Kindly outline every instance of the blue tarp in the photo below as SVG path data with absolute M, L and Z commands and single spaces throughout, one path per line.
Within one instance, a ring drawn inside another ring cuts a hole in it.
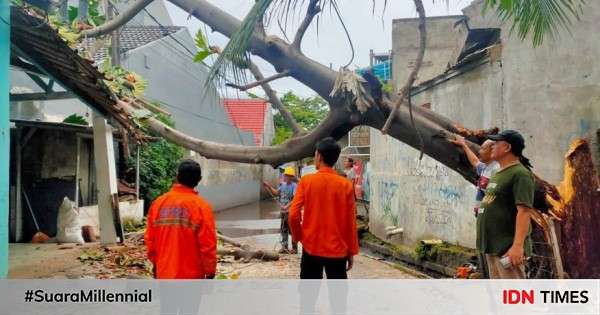
M 377 64 L 371 67 L 358 69 L 357 72 L 358 73 L 362 75 L 364 73 L 369 69 L 373 69 L 372 70 L 375 76 L 385 83 L 391 79 L 391 63 L 389 60 Z

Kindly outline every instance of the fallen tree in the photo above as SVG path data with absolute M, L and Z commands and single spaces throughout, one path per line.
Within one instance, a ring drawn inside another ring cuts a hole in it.
M 194 151 L 207 158 L 246 163 L 261 163 L 276 166 L 282 163 L 313 155 L 315 142 L 330 135 L 338 139 L 345 135 L 356 126 L 365 125 L 377 129 L 394 138 L 411 146 L 457 172 L 471 183 L 475 183 L 475 174 L 462 151 L 448 141 L 457 133 L 466 137 L 471 148 L 475 151 L 488 133 L 497 132 L 497 129 L 483 130 L 469 130 L 439 114 L 420 106 L 411 107 L 410 90 L 418 74 L 426 46 L 426 31 L 425 14 L 421 0 L 414 0 L 419 18 L 419 47 L 414 69 L 396 95 L 388 95 L 347 69 L 333 70 L 307 57 L 301 50 L 301 42 L 308 27 L 327 4 L 337 9 L 337 3 L 333 0 L 310 0 L 303 20 L 291 43 L 275 36 L 267 35 L 261 22 L 268 4 L 287 2 L 283 0 L 258 0 L 251 12 L 261 15 L 257 22 L 254 16 L 241 21 L 205 0 L 168 0 L 206 24 L 213 30 L 246 45 L 245 51 L 261 58 L 273 65 L 278 74 L 268 78 L 253 73 L 257 81 L 249 85 L 233 85 L 243 89 L 249 86 L 265 86 L 269 81 L 284 77 L 291 77 L 311 88 L 328 102 L 330 109 L 329 115 L 313 130 L 307 133 L 297 131 L 294 137 L 281 145 L 265 147 L 250 147 L 217 143 L 195 138 L 169 127 L 152 117 L 145 117 L 145 126 L 151 131 L 169 140 Z M 562 219 L 565 213 L 559 206 L 567 203 L 552 203 L 547 200 L 566 200 L 564 196 L 552 185 L 536 176 L 537 189 L 535 206 Z M 518 8 L 504 7 L 496 1 L 485 0 L 493 8 L 496 4 L 505 17 L 519 14 Z M 126 102 L 117 99 L 120 108 L 132 117 L 136 117 L 136 102 Z M 143 8 L 139 0 L 121 14 L 133 15 Z M 596 251 L 598 243 L 584 242 L 582 250 L 589 253 Z M 124 21 L 114 20 L 103 25 L 104 30 L 113 29 Z M 534 37 L 538 42 L 543 31 L 529 25 L 534 28 Z M 91 30 L 86 34 L 103 35 L 103 30 Z M 530 29 L 519 29 L 519 34 L 523 39 Z M 597 211 L 590 202 L 585 211 Z M 510 5 L 523 5 L 536 2 L 515 2 Z M 521 19 L 515 19 L 516 24 L 528 22 Z M 236 63 L 250 62 L 242 57 Z M 245 37 L 241 35 L 243 29 L 247 33 L 250 25 L 250 30 Z M 585 272 L 577 275 L 582 276 L 590 275 Z M 580 221 L 583 225 L 591 223 Z

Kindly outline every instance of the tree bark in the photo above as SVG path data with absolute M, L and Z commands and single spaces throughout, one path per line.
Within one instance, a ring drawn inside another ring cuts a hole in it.
M 269 83 L 262 83 L 261 86 L 274 108 L 277 109 L 291 129 L 292 129 L 293 135 L 298 135 L 304 133 L 305 131 L 297 122 L 290 111 L 286 108 L 279 98 L 276 93 L 271 87 Z M 259 81 L 265 79 L 258 67 L 251 61 L 249 65 L 249 71 L 254 75 L 255 79 Z
M 566 273 L 572 278 L 600 278 L 600 232 L 600 184 L 598 175 L 592 161 L 592 154 L 588 143 L 583 140 L 575 140 L 565 158 L 565 176 L 559 187 L 560 199 L 554 201 L 554 208 L 561 211 L 557 213 L 561 218 L 560 231 L 562 235 L 560 246 Z
M 275 261 L 279 260 L 279 254 L 271 251 L 257 250 L 246 250 L 238 248 L 226 249 L 228 248 L 220 248 L 217 250 L 217 254 L 223 256 L 233 256 L 235 260 L 243 259 L 241 260 L 246 263 L 253 259 L 257 259 L 265 261 Z
M 130 6 L 115 18 L 107 22 L 102 25 L 92 29 L 83 31 L 79 34 L 83 37 L 96 37 L 108 34 L 125 24 L 129 21 L 142 10 L 148 5 L 154 1 L 152 0 L 138 0 Z
M 295 161 L 312 155 L 315 149 L 314 144 L 323 138 L 330 136 L 338 139 L 349 132 L 355 125 L 350 122 L 350 113 L 342 108 L 331 110 L 327 118 L 318 125 L 311 133 L 291 139 L 282 144 L 276 146 L 258 147 L 225 144 L 198 139 L 187 135 L 166 125 L 153 117 L 144 118 L 146 127 L 166 139 L 194 151 L 207 158 L 236 162 L 258 164 L 268 164 L 275 167 L 289 161 Z M 132 117 L 138 117 L 137 110 L 132 104 L 122 101 L 118 101 L 119 108 Z
M 265 36 L 255 32 L 250 42 L 250 51 L 271 63 L 278 71 L 289 70 L 292 77 L 308 86 L 329 102 L 333 113 L 335 109 L 344 105 L 331 98 L 330 93 L 335 82 L 337 72 L 308 58 L 292 46 L 277 37 Z M 454 122 L 432 111 L 416 106 L 414 110 L 415 129 L 419 130 L 424 140 L 424 152 L 449 167 L 456 170 L 469 181 L 474 182 L 475 178 L 474 172 L 458 148 L 444 140 L 441 135 L 458 132 Z M 213 30 L 229 37 L 239 28 L 240 21 L 205 0 L 168 0 L 174 4 L 210 26 Z M 403 108 L 399 108 L 395 122 L 390 126 L 389 135 L 420 150 L 420 142 L 415 131 L 411 126 L 409 112 Z M 365 124 L 375 128 L 381 130 L 389 113 L 384 105 L 377 109 L 372 109 L 364 115 L 353 112 L 351 125 Z M 269 150 L 271 162 L 285 160 L 278 158 L 272 158 L 273 154 L 284 154 L 289 157 L 293 156 L 295 160 L 312 155 L 315 141 L 310 144 L 302 146 L 304 150 L 295 149 L 293 154 L 286 154 L 281 150 Z M 287 148 L 295 147 L 289 143 L 297 144 L 297 139 L 308 140 L 306 136 L 294 139 L 283 146 Z M 319 136 L 328 136 L 324 133 L 319 132 Z M 260 160 L 244 158 L 245 161 Z M 337 128 L 327 128 L 333 132 Z M 321 138 L 310 137 L 316 141 Z M 340 121 L 338 123 L 343 124 L 348 122 Z M 325 120 L 334 121 L 339 118 Z M 241 160 L 236 157 L 236 161 Z M 342 109 L 347 112 L 346 108 Z

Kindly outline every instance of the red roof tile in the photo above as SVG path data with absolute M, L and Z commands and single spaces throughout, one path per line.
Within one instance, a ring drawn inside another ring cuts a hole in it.
M 223 99 L 225 108 L 228 113 L 230 118 L 235 125 L 241 130 L 252 132 L 254 135 L 255 144 L 258 146 L 262 145 L 262 138 L 264 131 L 264 124 L 265 114 L 268 107 L 266 101 L 258 99 Z

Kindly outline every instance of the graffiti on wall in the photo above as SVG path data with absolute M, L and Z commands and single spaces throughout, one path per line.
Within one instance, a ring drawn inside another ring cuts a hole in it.
M 382 217 L 391 220 L 394 225 L 397 225 L 399 221 L 398 213 L 392 210 L 392 199 L 396 196 L 398 192 L 399 186 L 395 181 L 377 181 L 379 196 L 382 212 Z
M 425 218 L 425 222 L 431 225 L 452 225 L 453 223 L 453 216 L 451 211 L 442 209 L 427 209 L 426 212 Z

